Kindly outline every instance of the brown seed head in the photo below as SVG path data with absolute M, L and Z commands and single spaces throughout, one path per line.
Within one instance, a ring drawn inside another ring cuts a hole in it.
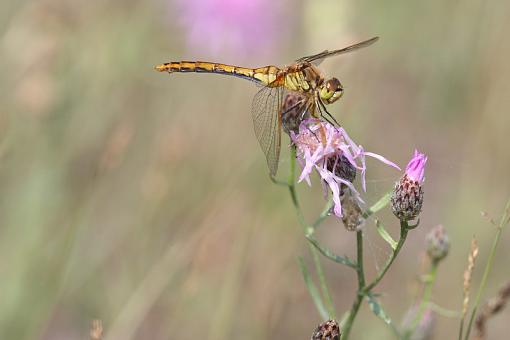
M 334 320 L 329 320 L 322 323 L 318 325 L 318 326 L 315 330 L 312 335 L 311 340 L 339 340 L 341 334 L 340 329 L 338 323 Z
M 362 211 L 356 199 L 348 192 L 343 196 L 342 203 L 342 220 L 345 227 L 348 231 L 355 231 L 359 230 L 362 226 L 365 220 L 362 215 Z
M 464 283 L 463 287 L 464 295 L 462 315 L 464 317 L 466 315 L 469 303 L 469 296 L 470 286 L 471 280 L 476 258 L 478 254 L 479 249 L 477 244 L 476 239 L 473 238 L 471 244 L 471 249 L 470 253 L 468 257 L 468 265 L 464 273 Z

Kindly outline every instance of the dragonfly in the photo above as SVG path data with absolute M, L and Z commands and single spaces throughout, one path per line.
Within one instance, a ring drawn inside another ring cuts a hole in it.
M 322 52 L 297 59 L 292 64 L 280 68 L 273 65 L 255 68 L 249 68 L 212 62 L 196 61 L 180 61 L 164 63 L 154 67 L 158 72 L 183 73 L 190 72 L 220 74 L 246 79 L 257 83 L 261 88 L 253 98 L 251 110 L 255 134 L 260 145 L 265 155 L 270 174 L 273 178 L 277 174 L 281 145 L 282 118 L 288 112 L 297 113 L 302 120 L 306 114 L 316 118 L 322 118 L 339 126 L 338 122 L 327 110 L 326 106 L 335 102 L 343 95 L 344 89 L 340 81 L 336 77 L 326 78 L 318 66 L 324 59 L 354 51 L 372 44 L 377 41 L 378 36 L 340 49 L 330 51 L 326 50 Z M 298 99 L 293 101 L 293 105 L 284 105 L 285 99 L 289 94 Z

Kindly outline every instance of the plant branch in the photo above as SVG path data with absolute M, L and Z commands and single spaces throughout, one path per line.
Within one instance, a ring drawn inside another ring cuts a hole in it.
M 387 272 L 391 266 L 398 255 L 402 247 L 406 240 L 408 232 L 408 225 L 406 221 L 401 221 L 400 238 L 394 250 L 393 251 L 391 256 L 386 263 L 383 269 L 379 273 L 375 279 L 368 285 L 364 288 L 364 293 L 368 293 L 380 282 Z
M 429 303 L 432 291 L 432 288 L 436 278 L 438 263 L 437 261 L 433 261 L 428 275 L 427 276 L 427 280 L 425 284 L 424 291 L 417 313 L 414 319 L 411 324 L 410 328 L 405 332 L 405 339 L 409 339 L 413 335 L 422 319 L 424 314 L 425 310 Z
M 349 316 L 344 326 L 341 338 L 343 340 L 347 340 L 350 334 L 352 327 L 354 321 L 360 308 L 362 302 L 365 294 L 364 293 L 365 281 L 363 261 L 363 238 L 362 231 L 356 231 L 357 243 L 357 268 L 356 268 L 358 280 L 358 289 L 357 294 L 350 311 Z
M 325 218 L 329 209 L 325 209 L 313 226 L 310 226 L 306 221 L 300 207 L 295 185 L 296 151 L 296 147 L 293 145 L 290 150 L 290 166 L 287 184 L 298 219 L 303 229 L 305 236 L 310 243 L 310 249 L 314 262 L 315 269 L 317 274 L 321 289 L 328 311 L 329 317 L 333 319 L 336 319 L 336 314 L 331 296 L 329 292 L 324 273 L 321 265 L 317 247 L 310 239 L 314 232 L 314 227 L 318 226 Z

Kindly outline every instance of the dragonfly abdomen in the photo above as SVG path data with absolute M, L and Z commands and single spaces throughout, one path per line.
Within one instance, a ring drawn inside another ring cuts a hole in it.
M 220 74 L 229 75 L 254 81 L 264 85 L 268 85 L 276 80 L 278 76 L 279 69 L 274 66 L 269 66 L 258 68 L 248 68 L 218 63 L 195 61 L 180 61 L 178 62 L 171 62 L 158 65 L 154 68 L 160 72 L 167 72 L 171 73 L 178 72 L 213 73 Z

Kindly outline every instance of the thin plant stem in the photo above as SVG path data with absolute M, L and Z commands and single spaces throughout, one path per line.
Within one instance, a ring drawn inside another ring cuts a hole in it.
M 443 307 L 432 302 L 429 302 L 427 306 L 429 308 L 433 311 L 435 312 L 439 315 L 448 318 L 459 318 L 460 314 L 460 312 L 453 310 L 447 309 Z
M 295 208 L 298 219 L 303 228 L 306 238 L 312 235 L 314 231 L 314 227 L 319 225 L 327 214 L 326 208 L 312 227 L 306 222 L 300 207 L 295 185 L 296 152 L 296 148 L 293 144 L 290 149 L 290 165 L 287 183 L 293 204 Z M 314 264 L 320 285 L 323 297 L 327 306 L 329 317 L 335 319 L 336 317 L 336 313 L 332 299 L 326 281 L 318 253 L 318 251 L 310 242 L 309 244 L 311 253 L 314 260 Z
M 349 316 L 343 328 L 341 339 L 343 340 L 347 340 L 350 334 L 352 327 L 354 321 L 360 308 L 362 302 L 364 297 L 365 279 L 363 261 L 363 238 L 362 231 L 356 231 L 357 241 L 357 268 L 356 268 L 358 280 L 358 289 L 356 297 L 354 302 L 349 313 Z
M 317 219 L 313 224 L 313 228 L 315 229 L 316 228 L 329 216 L 334 203 L 333 201 L 333 197 L 330 197 L 326 205 L 321 213 Z
M 425 310 L 429 303 L 431 297 L 432 289 L 434 283 L 436 279 L 437 273 L 438 263 L 437 261 L 433 261 L 425 284 L 424 291 L 417 313 L 412 323 L 410 328 L 405 333 L 405 339 L 409 339 L 414 333 L 419 324 L 423 317 Z
M 496 234 L 492 244 L 490 252 L 480 285 L 476 295 L 473 309 L 471 313 L 469 321 L 464 339 L 468 340 L 472 326 L 479 304 L 481 297 L 486 285 L 488 277 L 492 269 L 493 263 L 495 256 L 497 246 L 501 237 L 502 231 L 505 226 L 509 221 L 510 203 L 510 199 L 506 205 L 503 215 L 498 226 Z M 462 327 L 461 330 L 462 333 Z
M 459 334 L 458 340 L 462 340 L 462 337 L 464 329 L 465 316 L 463 315 L 461 319 Z
M 400 238 L 391 256 L 386 263 L 383 269 L 379 273 L 373 281 L 364 288 L 364 292 L 367 293 L 371 291 L 382 279 L 385 275 L 391 266 L 398 255 L 406 240 L 408 232 L 408 225 L 406 221 L 401 221 Z
M 401 227 L 400 238 L 390 258 L 387 262 L 382 270 L 370 284 L 366 285 L 364 272 L 363 259 L 363 238 L 362 231 L 357 231 L 357 263 L 358 285 L 358 290 L 357 295 L 353 304 L 348 318 L 343 329 L 342 340 L 347 340 L 349 336 L 353 323 L 356 317 L 364 297 L 368 295 L 371 291 L 383 278 L 399 253 L 405 242 L 408 232 L 408 224 L 405 220 L 400 222 Z
M 289 174 L 288 178 L 287 183 L 293 204 L 299 221 L 306 235 L 311 235 L 313 232 L 313 228 L 306 223 L 304 216 L 300 207 L 295 185 L 295 170 L 296 148 L 293 144 L 290 149 L 290 161 Z
M 312 254 L 313 259 L 321 289 L 322 294 L 325 300 L 326 306 L 330 319 L 336 320 L 336 312 L 333 303 L 326 281 L 325 277 L 320 260 L 319 254 L 317 249 L 309 242 L 309 247 Z

